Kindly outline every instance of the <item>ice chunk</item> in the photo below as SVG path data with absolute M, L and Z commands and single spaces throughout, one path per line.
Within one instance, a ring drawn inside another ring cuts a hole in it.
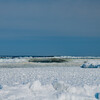
M 67 92 L 69 87 L 69 86 L 62 81 L 60 81 L 54 80 L 52 84 L 54 89 L 59 92 L 65 92 L 63 91 Z
M 1 90 L 3 88 L 1 84 L 0 87 Z
M 32 84 L 31 84 L 29 88 L 33 91 L 36 90 L 34 91 L 39 90 L 43 89 L 42 88 L 40 81 L 36 80 L 38 81 L 36 81 Z
M 80 67 L 83 68 L 99 68 L 100 66 L 100 64 L 87 63 L 85 63 Z
M 96 99 L 100 100 L 100 93 L 96 93 L 95 96 Z

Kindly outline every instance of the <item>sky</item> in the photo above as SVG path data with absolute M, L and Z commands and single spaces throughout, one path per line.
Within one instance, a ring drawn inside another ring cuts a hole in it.
M 29 55 L 48 56 L 53 55 L 84 56 L 100 56 L 100 0 L 0 0 L 0 55 Z

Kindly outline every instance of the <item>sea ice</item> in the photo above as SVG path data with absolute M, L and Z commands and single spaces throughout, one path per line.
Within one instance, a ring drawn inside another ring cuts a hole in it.
M 81 67 L 82 68 L 100 68 L 100 64 L 98 64 L 91 62 L 86 62 L 88 63 L 84 63 Z

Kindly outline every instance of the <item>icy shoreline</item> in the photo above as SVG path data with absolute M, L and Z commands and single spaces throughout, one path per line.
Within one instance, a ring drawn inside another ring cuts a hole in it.
M 6 58 L 8 59 L 0 59 L 0 100 L 98 100 L 99 97 L 100 99 L 100 68 L 96 69 L 98 68 L 81 68 L 80 66 L 86 63 L 88 67 L 88 65 L 93 64 L 95 65 L 100 64 L 100 59 L 79 59 L 81 58 L 76 59 L 70 58 L 67 62 L 59 63 L 43 63 L 29 62 L 27 61 L 31 58 L 16 58 L 12 59 Z
M 77 66 L 79 67 L 81 66 L 86 62 L 90 64 L 100 64 L 100 60 L 99 58 L 93 59 L 95 58 L 84 58 L 84 60 L 81 56 L 81 58 L 77 57 L 76 58 L 70 57 L 65 58 L 67 57 L 34 57 L 36 58 L 28 57 L 20 57 L 18 58 L 0 58 L 0 68 L 25 68 L 40 67 L 51 67 L 56 66 L 61 67 L 59 66 L 68 67 L 73 67 Z M 59 60 L 61 61 L 62 60 L 66 60 L 63 62 L 64 61 L 60 62 L 59 61 Z

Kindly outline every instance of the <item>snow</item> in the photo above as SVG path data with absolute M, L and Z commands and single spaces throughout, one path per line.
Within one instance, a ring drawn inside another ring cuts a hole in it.
M 80 87 L 70 87 L 66 90 L 64 91 L 60 90 L 62 91 L 55 90 L 51 84 L 47 85 L 40 85 L 42 84 L 38 81 L 37 81 L 33 82 L 33 83 L 30 87 L 30 84 L 23 85 L 19 85 L 11 87 L 5 86 L 4 87 L 2 91 L 0 91 L 0 100 L 67 100 L 65 99 L 70 100 L 81 100 L 79 99 L 84 100 L 96 100 L 95 97 L 95 92 L 98 91 L 97 87 L 92 87 L 86 86 L 78 88 Z M 100 86 L 99 87 L 100 89 Z
M 0 100 L 96 100 L 100 95 L 99 96 L 95 96 L 100 93 L 100 69 L 82 69 L 79 67 L 42 67 L 37 67 L 35 68 L 1 68 L 0 71 Z
M 0 100 L 99 100 L 100 98 L 100 68 L 95 68 L 97 69 L 92 68 L 90 69 L 80 68 L 80 64 L 83 64 L 84 61 L 86 61 L 86 63 L 97 65 L 99 64 L 100 60 L 95 59 L 91 60 L 86 59 L 82 60 L 79 59 L 75 60 L 70 61 L 72 62 L 62 63 L 54 63 L 50 64 L 44 63 L 28 63 L 28 57 L 25 61 L 24 59 L 25 62 L 21 61 L 17 62 L 12 60 L 12 62 L 7 61 L 3 61 L 3 64 L 0 65 Z M 2 66 L 2 65 L 3 65 L 3 69 Z M 76 66 L 71 66 L 74 65 Z

